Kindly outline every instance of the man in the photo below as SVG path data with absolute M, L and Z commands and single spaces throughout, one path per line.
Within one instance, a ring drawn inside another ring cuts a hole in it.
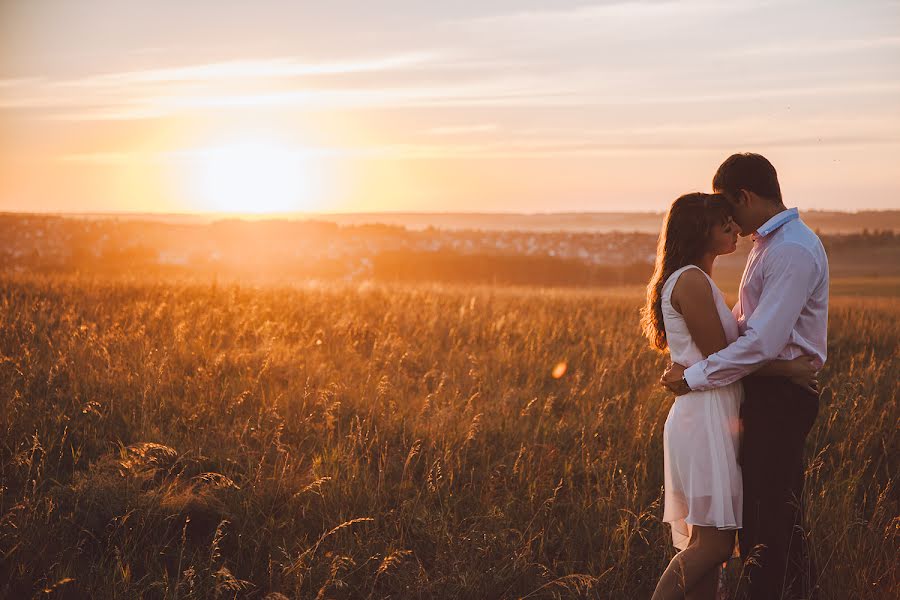
M 744 429 L 741 458 L 744 492 L 743 528 L 739 532 L 740 547 L 745 563 L 750 599 L 815 598 L 815 577 L 808 558 L 801 520 L 804 476 L 803 446 L 818 412 L 818 391 L 815 386 L 806 389 L 784 378 L 753 376 L 754 371 L 770 360 L 810 355 L 817 370 L 825 363 L 829 276 L 827 256 L 818 237 L 799 218 L 798 210 L 785 208 L 774 166 L 760 154 L 733 154 L 720 166 L 713 180 L 713 190 L 726 196 L 735 208 L 734 219 L 743 231 L 742 236 L 752 233 L 754 242 L 741 282 L 738 302 L 733 311 L 738 320 L 741 336 L 732 344 L 687 369 L 673 364 L 662 377 L 661 383 L 677 395 L 719 387 L 743 379 L 745 396 L 741 411 Z

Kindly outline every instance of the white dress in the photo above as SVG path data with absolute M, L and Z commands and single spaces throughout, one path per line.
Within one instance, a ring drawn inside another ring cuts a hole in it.
M 737 461 L 740 428 L 739 411 L 743 396 L 742 383 L 736 382 L 729 385 L 708 391 L 696 391 L 677 397 L 669 412 L 664 429 L 664 521 L 671 524 L 674 547 L 682 550 L 688 545 L 692 525 L 714 526 L 720 529 L 737 529 L 741 527 L 743 490 L 741 471 Z M 703 360 L 704 356 L 692 339 L 683 316 L 671 306 L 671 293 L 680 275 L 688 269 L 700 269 L 692 264 L 675 271 L 664 284 L 660 299 L 671 360 L 686 367 Z M 704 272 L 711 285 L 715 303 L 728 344 L 734 342 L 739 335 L 737 321 L 726 304 L 721 292 Z

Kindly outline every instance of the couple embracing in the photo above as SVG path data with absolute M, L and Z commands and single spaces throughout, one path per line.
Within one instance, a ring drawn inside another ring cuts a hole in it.
M 797 209 L 784 206 L 775 168 L 759 154 L 734 154 L 720 166 L 713 179 L 713 194 L 693 193 L 678 198 L 670 207 L 660 237 L 655 271 L 648 286 L 647 303 L 642 312 L 642 327 L 653 348 L 670 353 L 672 363 L 660 382 L 676 395 L 664 428 L 664 521 L 671 525 L 674 546 L 680 550 L 662 574 L 652 599 L 715 598 L 721 564 L 733 555 L 736 531 L 744 566 L 739 592 L 754 600 L 815 598 L 816 585 L 802 524 L 803 456 L 804 441 L 818 413 L 818 371 L 825 363 L 829 275 L 826 253 L 817 235 L 800 220 Z M 711 277 L 716 256 L 734 252 L 738 235 L 752 235 L 753 245 L 741 280 L 738 303 L 730 310 Z

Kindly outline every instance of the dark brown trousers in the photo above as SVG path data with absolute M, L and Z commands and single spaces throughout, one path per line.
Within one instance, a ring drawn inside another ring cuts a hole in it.
M 740 458 L 743 478 L 743 527 L 739 532 L 740 551 L 745 562 L 740 588 L 750 600 L 808 599 L 817 597 L 815 571 L 808 551 L 806 531 L 803 527 L 804 444 L 818 412 L 818 396 L 780 377 L 749 376 L 743 380 L 745 395 L 741 410 L 744 432 Z

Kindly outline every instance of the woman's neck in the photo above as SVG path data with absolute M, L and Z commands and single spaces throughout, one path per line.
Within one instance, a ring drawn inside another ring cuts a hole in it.
M 703 270 L 707 275 L 711 276 L 714 262 L 716 256 L 713 254 L 704 254 L 697 262 L 697 266 Z

